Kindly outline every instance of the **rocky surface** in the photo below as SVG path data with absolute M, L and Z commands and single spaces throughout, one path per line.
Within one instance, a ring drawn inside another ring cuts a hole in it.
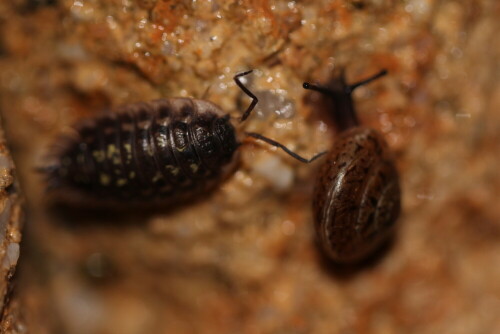
M 247 1 L 17 0 L 0 3 L 0 107 L 27 200 L 30 220 L 26 232 L 26 259 L 19 276 L 23 315 L 32 333 L 493 333 L 500 331 L 500 181 L 498 170 L 500 145 L 499 24 L 500 7 L 496 0 L 320 1 Z M 351 82 L 387 67 L 390 75 L 356 91 L 357 109 L 363 124 L 381 130 L 395 154 L 403 188 L 403 206 L 398 233 L 393 245 L 371 263 L 358 268 L 340 268 L 325 260 L 315 246 L 310 200 L 317 164 L 305 165 L 248 138 L 240 150 L 240 168 L 208 198 L 172 211 L 141 211 L 130 214 L 88 212 L 85 208 L 62 211 L 49 208 L 43 179 L 34 169 L 43 163 L 49 144 L 78 119 L 94 116 L 120 104 L 163 97 L 186 96 L 210 99 L 236 118 L 250 101 L 232 82 L 232 76 L 241 70 L 255 69 L 247 84 L 261 99 L 258 112 L 244 125 L 246 130 L 265 134 L 307 157 L 329 148 L 334 139 L 333 129 L 315 102 L 317 97 L 302 90 L 302 81 L 323 82 L 344 67 Z
M 26 328 L 22 319 L 22 311 L 19 305 L 18 290 L 15 289 L 16 283 L 13 277 L 15 273 L 20 255 L 21 230 L 24 222 L 23 204 L 18 183 L 15 177 L 15 167 L 5 140 L 3 129 L 0 127 L 0 329 L 1 333 L 24 333 Z

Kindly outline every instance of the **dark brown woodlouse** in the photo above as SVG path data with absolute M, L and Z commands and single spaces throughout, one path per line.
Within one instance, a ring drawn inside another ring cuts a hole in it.
M 346 84 L 344 74 L 334 79 L 326 88 L 304 83 L 304 88 L 320 92 L 329 101 L 338 134 L 333 145 L 319 171 L 315 185 L 313 207 L 317 237 L 321 246 L 329 257 L 337 263 L 352 263 L 364 259 L 385 242 L 392 235 L 400 210 L 400 189 L 397 171 L 385 140 L 376 130 L 361 126 L 357 118 L 352 97 L 353 90 L 386 74 L 385 70 L 373 76 L 352 85 Z
M 59 147 L 52 151 L 54 163 L 40 169 L 45 173 L 49 190 L 61 190 L 63 194 L 74 193 L 94 198 L 103 203 L 110 201 L 144 202 L 159 201 L 166 204 L 198 196 L 202 196 L 228 175 L 235 165 L 235 154 L 241 144 L 241 137 L 252 137 L 279 148 L 296 159 L 308 163 L 319 157 L 321 153 L 308 160 L 294 153 L 278 142 L 256 133 L 242 133 L 231 124 L 230 116 L 222 111 L 220 107 L 208 101 L 189 98 L 168 98 L 124 105 L 112 113 L 82 122 L 75 127 L 76 136 L 60 138 L 56 143 Z M 240 78 L 253 71 L 236 74 L 233 81 L 253 100 L 240 119 L 240 123 L 248 118 L 259 99 L 242 84 Z

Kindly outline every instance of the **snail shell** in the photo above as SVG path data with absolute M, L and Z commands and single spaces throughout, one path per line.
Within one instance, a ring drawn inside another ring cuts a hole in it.
M 348 86 L 342 77 L 334 82 L 331 90 L 306 84 L 304 87 L 319 91 L 333 99 L 334 116 L 339 133 L 332 148 L 319 171 L 314 190 L 313 210 L 318 240 L 327 255 L 336 262 L 351 263 L 366 258 L 393 234 L 395 223 L 400 211 L 400 190 L 397 171 L 385 140 L 376 130 L 360 126 L 355 114 L 351 94 L 353 89 L 385 74 L 385 71 L 360 83 Z
M 337 139 L 325 162 L 321 167 L 315 186 L 313 206 L 315 219 L 315 226 L 319 240 L 327 254 L 333 259 L 340 262 L 352 262 L 363 258 L 369 254 L 391 235 L 400 210 L 400 191 L 397 172 L 391 159 L 385 140 L 375 130 L 361 127 L 355 127 L 344 132 Z

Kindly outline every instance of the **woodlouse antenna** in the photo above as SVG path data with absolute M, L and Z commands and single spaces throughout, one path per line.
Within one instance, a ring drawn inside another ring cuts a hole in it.
M 257 133 L 247 132 L 246 135 L 265 142 L 268 144 L 281 149 L 286 153 L 295 159 L 300 161 L 304 163 L 310 163 L 325 154 L 327 152 L 322 152 L 314 156 L 310 159 L 307 159 L 290 150 L 282 144 L 276 141 Z M 252 99 L 251 103 L 247 109 L 242 115 L 240 119 L 240 123 L 246 120 L 249 116 L 255 107 L 258 102 L 258 98 L 240 81 L 240 78 L 249 74 L 253 72 L 253 69 L 245 72 L 239 73 L 234 76 L 234 80 L 240 89 Z
M 264 136 L 260 134 L 251 132 L 247 132 L 246 135 L 263 141 L 270 145 L 277 147 L 281 149 L 286 153 L 297 160 L 303 163 L 310 163 L 314 161 L 326 153 L 328 153 L 325 151 L 317 154 L 311 158 L 307 159 L 288 149 L 287 147 L 280 143 Z
M 252 102 L 251 103 L 247 109 L 243 114 L 240 119 L 240 123 L 246 120 L 249 116 L 252 111 L 255 107 L 258 102 L 258 98 L 246 87 L 244 85 L 240 80 L 239 78 L 247 75 L 253 72 L 253 70 L 248 71 L 236 74 L 233 79 L 240 89 L 251 98 L 252 98 Z

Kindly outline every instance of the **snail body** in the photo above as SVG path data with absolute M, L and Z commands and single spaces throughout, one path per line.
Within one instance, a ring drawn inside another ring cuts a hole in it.
M 329 87 L 319 87 L 305 83 L 304 88 L 318 91 L 333 102 L 333 115 L 338 133 L 334 144 L 320 168 L 315 185 L 313 201 L 313 211 L 317 238 L 322 248 L 329 257 L 336 262 L 351 263 L 364 259 L 385 242 L 393 233 L 396 221 L 400 211 L 400 190 L 397 170 L 386 142 L 379 132 L 373 129 L 361 126 L 356 116 L 352 96 L 352 90 L 387 73 L 383 71 L 372 77 L 352 85 L 347 85 L 343 76 L 334 80 Z

